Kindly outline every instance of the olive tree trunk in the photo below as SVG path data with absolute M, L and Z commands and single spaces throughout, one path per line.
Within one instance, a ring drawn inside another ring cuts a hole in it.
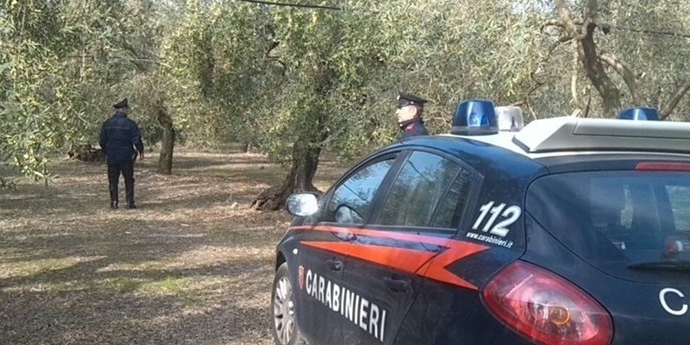
M 313 180 L 316 173 L 323 144 L 329 136 L 329 132 L 327 128 L 328 116 L 327 106 L 317 100 L 326 99 L 336 79 L 336 72 L 323 60 L 312 61 L 311 66 L 314 78 L 311 90 L 315 96 L 304 109 L 309 109 L 302 115 L 304 121 L 297 131 L 297 135 L 292 147 L 291 166 L 286 178 L 282 184 L 270 188 L 262 192 L 251 204 L 251 208 L 257 210 L 278 210 L 284 207 L 290 194 L 302 192 L 320 192 L 313 184 Z
M 168 175 L 172 174 L 172 167 L 174 146 L 176 138 L 176 134 L 172 118 L 166 110 L 163 104 L 158 104 L 158 110 L 157 119 L 163 131 L 161 142 L 161 147 L 158 164 L 158 173 Z
M 621 59 L 610 53 L 601 53 L 597 46 L 594 36 L 598 29 L 605 35 L 610 33 L 611 27 L 600 19 L 599 12 L 599 0 L 587 0 L 584 7 L 583 22 L 577 22 L 574 17 L 566 0 L 554 0 L 558 13 L 558 19 L 548 21 L 544 26 L 551 26 L 560 27 L 565 34 L 558 39 L 560 43 L 573 41 L 580 61 L 588 78 L 601 97 L 605 114 L 611 117 L 615 116 L 616 112 L 622 108 L 621 91 L 612 80 L 608 74 L 606 67 L 610 68 L 622 78 L 629 92 L 634 106 L 643 106 L 649 103 L 643 95 L 640 83 L 636 75 Z M 668 102 L 660 111 L 662 120 L 667 119 L 690 89 L 690 72 L 687 72 L 683 79 L 676 83 L 676 88 Z M 575 104 L 579 103 L 573 92 Z M 638 32 L 646 32 L 646 30 L 634 30 Z
M 294 193 L 307 192 L 320 192 L 313 184 L 313 180 L 317 170 L 321 151 L 321 147 L 317 144 L 313 145 L 303 142 L 293 146 L 292 155 L 291 166 L 286 178 L 280 185 L 274 186 L 263 191 L 251 204 L 251 208 L 257 210 L 275 211 L 281 209 L 285 204 L 289 196 Z M 310 140 L 313 143 L 318 140 Z

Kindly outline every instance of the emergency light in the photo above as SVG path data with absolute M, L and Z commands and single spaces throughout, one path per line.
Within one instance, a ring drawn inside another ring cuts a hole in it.
M 483 135 L 498 134 L 498 129 L 497 118 L 494 105 L 491 101 L 485 100 L 468 100 L 459 104 L 454 115 L 452 125 L 451 134 L 462 135 Z
M 659 121 L 660 117 L 657 109 L 649 107 L 630 107 L 632 108 L 625 109 L 619 112 L 616 118 L 619 119 L 631 120 L 654 121 Z
M 498 128 L 500 132 L 501 131 L 516 132 L 520 130 L 524 127 L 524 120 L 521 108 L 514 106 L 499 106 L 494 108 L 497 115 Z

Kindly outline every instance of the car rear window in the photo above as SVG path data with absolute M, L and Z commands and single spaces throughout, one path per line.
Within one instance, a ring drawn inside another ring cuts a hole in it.
M 527 195 L 526 208 L 536 221 L 577 254 L 593 263 L 606 263 L 619 262 L 630 263 L 682 259 L 690 259 L 690 173 L 680 172 L 615 171 L 602 172 L 598 171 L 557 174 L 540 178 L 531 185 Z

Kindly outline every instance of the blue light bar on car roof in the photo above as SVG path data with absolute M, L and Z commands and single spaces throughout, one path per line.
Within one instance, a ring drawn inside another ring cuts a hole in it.
M 637 120 L 656 121 L 661 120 L 657 109 L 649 107 L 633 107 L 631 108 L 625 109 L 619 112 L 616 118 L 618 119 L 633 120 Z
M 497 119 L 494 105 L 491 101 L 483 100 L 468 100 L 459 104 L 456 110 L 453 120 L 451 134 L 462 135 L 486 135 L 498 133 Z

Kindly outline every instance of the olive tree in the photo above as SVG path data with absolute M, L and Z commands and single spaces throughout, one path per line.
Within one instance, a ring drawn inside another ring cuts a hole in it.
M 46 180 L 48 176 L 48 157 L 54 153 L 63 151 L 76 141 L 85 140 L 98 126 L 99 111 L 108 95 L 112 82 L 121 78 L 123 60 L 111 57 L 112 29 L 121 19 L 114 16 L 114 9 L 121 4 L 115 1 L 93 2 L 80 4 L 70 1 L 27 0 L 2 2 L 0 8 L 0 160 L 10 163 L 28 175 Z
M 625 106 L 653 106 L 659 108 L 663 119 L 667 119 L 682 102 L 685 95 L 690 88 L 690 70 L 685 62 L 690 54 L 682 34 L 689 18 L 682 9 L 688 7 L 686 3 L 674 1 L 639 1 L 626 3 L 592 0 L 570 2 L 555 0 L 546 8 L 553 13 L 553 18 L 544 22 L 545 30 L 553 35 L 550 39 L 555 44 L 568 44 L 574 56 L 573 99 L 576 107 L 583 108 L 585 104 L 577 95 L 578 72 L 582 74 L 600 97 L 594 105 L 599 105 L 602 115 L 610 117 Z

